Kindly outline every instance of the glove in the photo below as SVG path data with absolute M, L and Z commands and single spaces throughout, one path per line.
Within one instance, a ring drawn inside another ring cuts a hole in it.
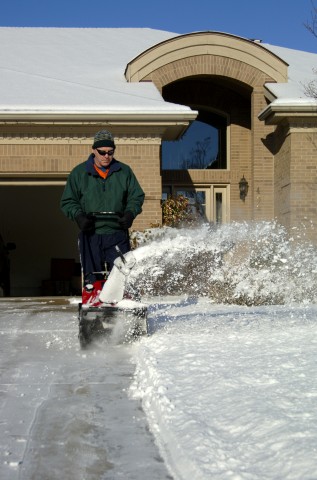
M 90 214 L 86 214 L 82 213 L 75 217 L 75 220 L 80 230 L 86 233 L 91 233 L 94 231 L 95 227 L 94 216 Z
M 121 227 L 126 230 L 130 228 L 132 225 L 134 219 L 134 215 L 129 211 L 128 211 L 124 213 L 122 217 L 118 219 L 118 222 Z

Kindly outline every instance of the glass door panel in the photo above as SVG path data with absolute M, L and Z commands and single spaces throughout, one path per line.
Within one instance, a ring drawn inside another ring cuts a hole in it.
M 189 199 L 189 202 L 193 213 L 197 214 L 202 217 L 204 221 L 220 224 L 225 223 L 229 221 L 229 215 L 228 208 L 229 202 L 228 198 L 229 192 L 229 186 L 216 186 L 212 185 L 207 187 L 196 187 L 181 186 L 167 187 L 163 188 L 162 200 L 165 200 L 171 194 L 174 196 L 182 195 Z

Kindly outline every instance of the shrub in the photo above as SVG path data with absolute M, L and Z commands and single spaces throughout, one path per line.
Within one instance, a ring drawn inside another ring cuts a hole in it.
M 194 218 L 191 207 L 189 203 L 189 199 L 182 195 L 176 196 L 171 196 L 162 203 L 163 226 L 178 227 L 192 225 Z

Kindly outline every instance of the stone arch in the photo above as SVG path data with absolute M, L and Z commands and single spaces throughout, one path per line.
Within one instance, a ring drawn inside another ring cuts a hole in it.
M 280 58 L 259 43 L 229 34 L 214 32 L 199 32 L 178 36 L 156 45 L 142 53 L 128 64 L 125 73 L 128 82 L 151 82 L 157 87 L 165 101 L 189 106 L 199 112 L 208 108 L 224 112 L 228 118 L 227 149 L 228 168 L 216 170 L 211 169 L 183 171 L 163 170 L 162 185 L 223 185 L 230 186 L 227 202 L 228 209 L 226 215 L 233 220 L 248 219 L 262 219 L 272 218 L 274 214 L 274 200 L 273 157 L 261 141 L 273 130 L 258 120 L 258 114 L 266 107 L 265 84 L 269 82 L 283 83 L 288 81 L 288 65 Z M 243 174 L 249 182 L 249 193 L 246 202 L 241 205 L 238 186 Z
M 199 75 L 216 75 L 234 79 L 253 87 L 261 85 L 266 82 L 287 82 L 287 64 L 281 59 L 256 42 L 232 35 L 215 32 L 200 32 L 178 36 L 154 46 L 141 54 L 128 64 L 125 73 L 127 80 L 131 82 L 152 81 L 161 92 L 163 86 L 182 78 Z

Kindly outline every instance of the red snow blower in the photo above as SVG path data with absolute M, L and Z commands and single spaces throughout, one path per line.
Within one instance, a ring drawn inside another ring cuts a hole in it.
M 82 291 L 82 301 L 79 305 L 78 311 L 79 329 L 79 339 L 80 345 L 83 349 L 88 346 L 94 338 L 104 335 L 110 335 L 115 330 L 120 333 L 119 337 L 125 341 L 148 334 L 147 315 L 147 306 L 141 302 L 139 296 L 134 292 L 131 293 L 126 291 L 126 287 L 127 279 L 136 262 L 135 258 L 132 251 L 123 254 L 116 245 L 118 256 L 114 261 L 114 265 L 110 273 L 107 270 L 99 272 L 89 272 L 87 276 L 92 274 L 104 278 L 101 280 L 97 280 L 92 283 L 84 284 Z M 99 212 L 92 215 L 99 216 L 118 215 L 112 212 Z

